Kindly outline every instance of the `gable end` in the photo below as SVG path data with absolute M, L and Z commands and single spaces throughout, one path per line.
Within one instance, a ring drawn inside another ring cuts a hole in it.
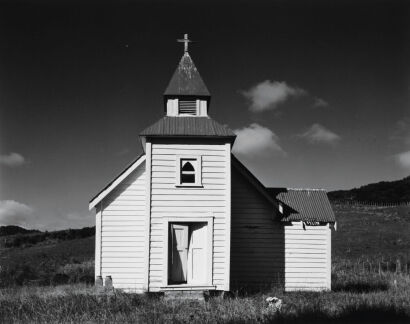
M 135 170 L 144 162 L 146 158 L 145 154 L 142 154 L 128 166 L 114 179 L 104 188 L 96 195 L 90 200 L 89 205 L 89 210 L 93 209 L 94 207 L 119 185 L 123 180 Z

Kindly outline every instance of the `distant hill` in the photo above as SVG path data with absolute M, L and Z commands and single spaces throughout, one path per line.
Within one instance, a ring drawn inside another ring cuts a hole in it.
M 384 181 L 370 184 L 349 190 L 341 190 L 329 192 L 328 196 L 331 201 L 353 201 L 381 203 L 399 203 L 410 202 L 410 176 L 403 179 L 394 181 Z
M 41 231 L 35 230 L 28 230 L 19 226 L 11 225 L 7 225 L 9 226 L 0 226 L 0 236 L 6 236 L 20 234 L 38 233 Z
M 39 244 L 50 244 L 63 241 L 90 237 L 95 235 L 95 227 L 85 227 L 81 229 L 71 229 L 47 232 L 49 231 L 42 232 L 38 230 L 28 230 L 18 226 L 0 226 L 0 247 L 5 248 L 28 247 Z

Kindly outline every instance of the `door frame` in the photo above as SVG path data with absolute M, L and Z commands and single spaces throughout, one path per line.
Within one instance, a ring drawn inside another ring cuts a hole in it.
M 212 286 L 213 258 L 213 229 L 214 217 L 209 213 L 191 213 L 187 214 L 177 214 L 174 216 L 163 216 L 163 235 L 164 239 L 163 254 L 163 267 L 162 286 L 165 287 L 185 286 L 187 287 L 191 286 L 190 284 L 176 285 L 169 285 L 168 282 L 169 269 L 168 268 L 169 264 L 168 260 L 169 254 L 169 224 L 177 222 L 178 223 L 207 223 L 207 231 L 206 254 L 207 259 L 206 266 L 207 264 L 206 275 L 206 281 L 204 285 Z

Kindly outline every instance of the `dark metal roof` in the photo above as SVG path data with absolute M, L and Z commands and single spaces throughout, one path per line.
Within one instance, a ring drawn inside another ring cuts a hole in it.
M 182 96 L 211 96 L 197 69 L 193 61 L 187 52 L 182 56 L 182 57 L 177 68 L 172 77 L 165 91 L 164 96 Z
M 166 116 L 161 119 L 141 132 L 139 136 L 167 136 L 171 137 L 182 136 L 205 137 L 221 137 L 232 138 L 233 141 L 236 136 L 234 132 L 227 127 L 220 124 L 208 117 L 172 117 Z
M 275 188 L 267 188 L 268 190 L 276 199 L 284 204 L 284 215 L 281 221 L 296 221 L 319 222 L 335 222 L 336 220 L 331 206 L 325 190 L 319 189 L 297 189 Z

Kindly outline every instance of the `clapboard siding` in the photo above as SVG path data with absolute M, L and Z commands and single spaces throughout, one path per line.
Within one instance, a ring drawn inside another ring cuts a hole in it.
M 145 162 L 135 170 L 102 201 L 101 242 L 101 275 L 104 277 L 109 275 L 112 276 L 114 287 L 131 291 L 143 291 L 144 287 L 144 273 L 146 266 L 144 259 L 144 253 L 146 242 L 145 236 L 146 214 L 146 183 Z
M 164 217 L 197 214 L 210 215 L 214 217 L 213 249 L 212 258 L 212 284 L 217 286 L 217 289 L 223 289 L 226 282 L 225 270 L 226 254 L 226 237 L 227 191 L 229 186 L 226 166 L 230 161 L 230 154 L 225 143 L 217 144 L 170 144 L 152 143 L 151 168 L 151 200 L 150 204 L 151 212 L 150 237 L 149 291 L 158 291 L 163 284 L 164 252 Z M 178 155 L 202 156 L 202 188 L 184 188 L 176 187 L 177 172 L 176 161 Z
M 330 289 L 330 229 L 328 225 L 314 226 L 307 225 L 303 226 L 302 222 L 293 222 L 284 227 L 285 233 L 285 290 L 308 290 L 306 289 L 317 290 Z
M 231 262 L 231 281 L 237 289 L 242 286 L 265 285 L 278 282 L 285 285 L 285 290 L 315 290 L 330 289 L 330 230 L 327 225 L 319 226 L 307 226 L 303 227 L 301 221 L 285 225 L 274 218 L 274 208 L 241 174 L 233 169 L 232 174 L 232 207 Z
M 234 289 L 250 286 L 258 286 L 282 280 L 284 269 L 284 235 L 283 228 L 280 223 L 274 220 L 275 215 L 272 203 L 260 194 L 253 185 L 241 174 L 236 170 L 232 168 L 232 214 L 231 223 L 232 227 L 231 234 L 231 282 Z

